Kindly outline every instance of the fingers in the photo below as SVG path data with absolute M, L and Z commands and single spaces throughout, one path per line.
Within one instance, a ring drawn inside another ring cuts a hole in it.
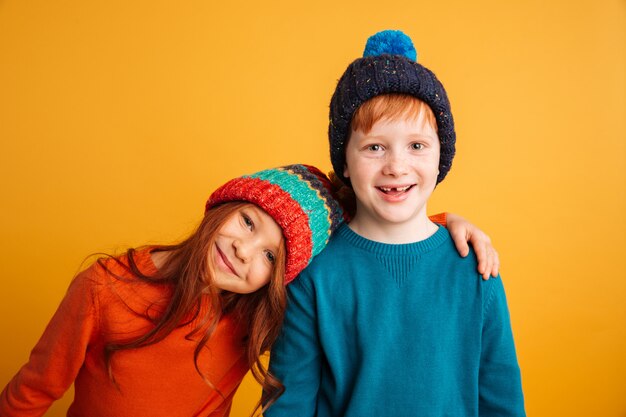
M 491 276 L 495 278 L 499 275 L 499 271 L 500 263 L 499 256 L 498 252 L 494 249 L 493 248 L 494 260 L 491 271 Z
M 500 261 L 498 252 L 491 246 L 484 245 L 480 251 L 481 255 L 477 249 L 476 252 L 479 264 L 478 266 L 478 270 L 484 280 L 487 280 L 491 277 L 497 277 L 499 273 Z
M 490 247 L 485 240 L 476 239 L 478 240 L 476 242 L 472 241 L 472 247 L 473 247 L 478 261 L 478 265 L 477 269 L 482 278 L 486 280 L 489 279 L 490 274 L 492 271 L 492 267 L 493 257 L 491 256 L 491 252 Z
M 469 254 L 468 237 L 464 234 L 452 231 L 451 230 L 451 235 L 457 250 L 461 257 L 465 257 Z
M 490 237 L 482 231 L 464 219 L 448 213 L 447 222 L 447 226 L 457 250 L 462 257 L 466 257 L 469 253 L 469 244 L 473 248 L 477 258 L 478 264 L 477 268 L 479 273 L 485 281 L 492 277 L 497 277 L 499 273 L 500 262 L 498 253 L 493 246 Z
M 492 245 L 491 240 L 484 232 L 477 230 L 472 233 L 468 239 L 475 251 L 478 262 L 478 271 L 484 280 L 488 280 L 491 276 L 495 277 L 498 275 L 500 263 L 498 253 Z

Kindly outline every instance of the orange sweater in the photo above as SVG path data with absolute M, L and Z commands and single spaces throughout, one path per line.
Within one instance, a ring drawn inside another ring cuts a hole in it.
M 103 348 L 105 343 L 144 334 L 150 323 L 129 311 L 145 312 L 148 306 L 156 313 L 170 295 L 170 286 L 153 286 L 140 282 L 110 259 L 107 263 L 108 268 L 126 280 L 118 280 L 96 263 L 75 278 L 61 304 L 32 352 L 29 360 L 3 390 L 0 399 L 0 417 L 39 416 L 75 382 L 75 397 L 67 415 L 71 417 L 129 416 L 174 417 L 206 416 L 215 417 L 228 415 L 234 393 L 248 369 L 241 340 L 244 334 L 244 330 L 228 317 L 222 319 L 212 337 L 200 356 L 198 363 L 216 389 L 210 388 L 194 368 L 193 353 L 197 341 L 184 338 L 195 326 L 195 322 L 177 329 L 159 343 L 142 348 L 117 352 L 112 358 L 112 367 L 119 389 L 110 381 L 104 363 Z M 137 252 L 137 264 L 144 274 L 153 274 L 156 270 L 148 251 Z

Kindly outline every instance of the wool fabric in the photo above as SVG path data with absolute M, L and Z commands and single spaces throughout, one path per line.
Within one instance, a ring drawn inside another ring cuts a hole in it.
M 385 244 L 363 238 L 344 224 L 334 234 L 327 246 L 287 289 L 289 300 L 282 331 L 270 354 L 270 371 L 286 386 L 283 395 L 264 413 L 264 417 L 360 417 L 365 416 L 422 417 L 525 417 L 521 380 L 504 290 L 501 277 L 484 281 L 476 270 L 476 259 L 473 251 L 465 258 L 460 257 L 447 230 L 441 226 L 429 239 L 406 244 Z
M 369 38 L 362 58 L 358 58 L 350 64 L 338 82 L 330 104 L 329 142 L 331 159 L 335 173 L 346 184 L 351 183 L 343 174 L 345 163 L 345 147 L 349 138 L 352 119 L 355 112 L 364 102 L 379 95 L 395 93 L 411 95 L 425 102 L 432 110 L 437 123 L 440 151 L 439 172 L 437 183 L 441 182 L 450 170 L 455 153 L 456 134 L 448 96 L 443 86 L 432 71 L 416 62 L 417 54 L 410 38 L 400 31 L 387 30 L 378 33 Z
M 111 367 L 116 383 L 111 381 L 104 359 L 104 346 L 109 343 L 120 342 L 143 335 L 154 323 L 138 316 L 139 312 L 163 313 L 172 295 L 172 287 L 167 285 L 151 285 L 140 280 L 130 270 L 127 255 L 118 259 L 106 259 L 102 265 L 96 262 L 73 280 L 62 302 L 31 353 L 29 360 L 6 386 L 0 395 L 0 417 L 39 417 L 74 384 L 75 396 L 67 412 L 67 417 L 187 417 L 192 416 L 227 417 L 237 388 L 249 368 L 245 352 L 246 324 L 229 315 L 223 316 L 205 347 L 200 352 L 198 359 L 199 370 L 208 378 L 212 385 L 207 384 L 194 365 L 194 352 L 200 335 L 188 336 L 211 310 L 208 299 L 202 300 L 198 317 L 175 328 L 170 335 L 158 343 L 138 349 L 119 350 L 111 359 Z M 135 266 L 144 274 L 154 276 L 158 273 L 148 248 L 134 253 Z
M 221 203 L 233 201 L 246 201 L 257 205 L 272 217 L 282 229 L 286 242 L 286 250 L 287 254 L 285 274 L 285 284 L 291 282 L 325 246 L 331 234 L 344 221 L 344 211 L 335 197 L 336 189 L 326 175 L 315 167 L 309 165 L 295 164 L 262 171 L 230 180 L 219 188 L 211 195 L 206 204 L 206 211 Z

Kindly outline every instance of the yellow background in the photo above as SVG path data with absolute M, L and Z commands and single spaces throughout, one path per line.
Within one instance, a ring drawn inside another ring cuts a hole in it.
M 304 3 L 289 1 L 86 1 L 0 0 L 0 231 L 0 333 L 2 338 L 0 385 L 4 385 L 24 363 L 85 255 L 98 251 L 115 251 L 131 245 L 175 241 L 190 231 L 202 215 L 204 200 L 215 187 L 233 176 L 287 163 L 304 162 L 330 169 L 326 140 L 328 103 L 337 79 L 351 60 L 361 54 L 367 36 L 381 29 L 400 28 L 414 38 L 420 61 L 435 72 L 449 91 L 457 126 L 457 156 L 448 178 L 437 188 L 428 212 L 449 211 L 462 214 L 490 233 L 501 255 L 529 416 L 626 416 L 626 168 L 626 4 L 625 0 L 538 1 L 414 1 L 326 0 Z M 248 379 L 237 396 L 233 416 L 245 416 L 259 391 Z M 71 391 L 45 415 L 62 416 L 71 398 Z

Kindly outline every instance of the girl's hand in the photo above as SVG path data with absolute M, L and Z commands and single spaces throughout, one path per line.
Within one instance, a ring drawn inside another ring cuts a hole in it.
M 492 245 L 491 240 L 487 234 L 460 216 L 450 213 L 447 214 L 446 225 L 448 230 L 460 255 L 463 257 L 467 256 L 469 252 L 468 241 L 472 245 L 478 260 L 478 270 L 484 280 L 488 280 L 490 276 L 498 277 L 500 263 L 498 253 Z

